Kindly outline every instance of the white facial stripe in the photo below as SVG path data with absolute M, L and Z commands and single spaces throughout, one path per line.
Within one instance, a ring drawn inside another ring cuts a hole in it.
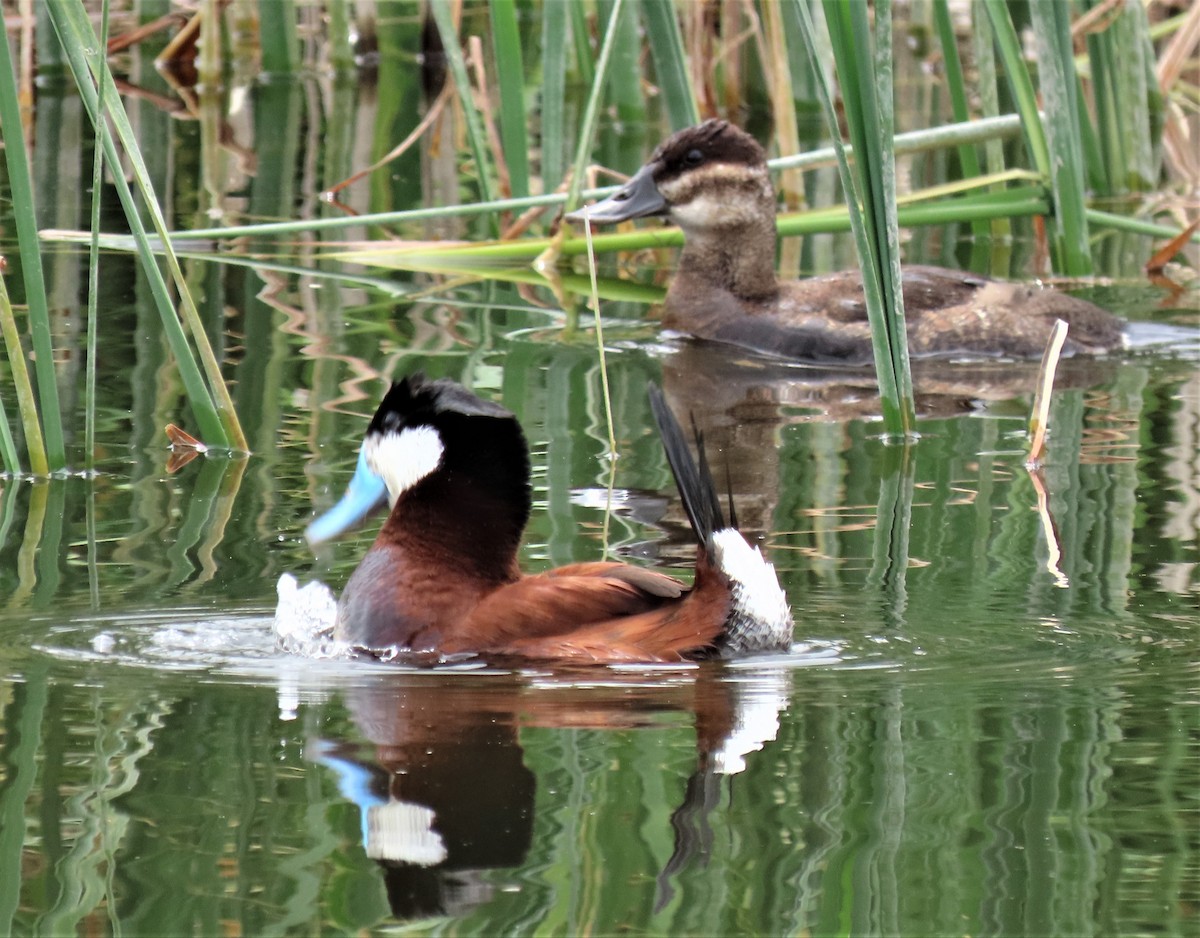
M 762 215 L 761 203 L 743 190 L 731 190 L 719 192 L 706 192 L 684 203 L 672 206 L 670 217 L 686 231 L 694 229 L 716 229 L 740 226 L 756 222 Z
M 741 188 L 770 181 L 765 167 L 760 166 L 754 167 L 742 164 L 718 162 L 687 171 L 672 179 L 666 180 L 659 184 L 660 191 L 671 203 L 687 200 L 693 193 L 735 187 Z
M 439 467 L 443 454 L 443 446 L 439 435 L 435 429 L 429 426 L 420 426 L 412 428 L 406 428 L 399 433 L 389 433 L 369 436 L 364 443 L 368 467 L 383 479 L 388 491 L 389 503 L 393 505 L 398 498 Z
M 714 180 L 727 181 L 742 184 L 762 178 L 767 170 L 762 166 L 750 166 L 743 163 L 723 162 L 711 162 L 697 168 L 687 170 L 667 185 L 675 186 L 685 183 L 690 186 L 710 186 Z
M 763 202 L 773 203 L 773 192 L 765 169 L 727 163 L 716 163 L 699 168 L 662 184 L 660 190 L 671 205 L 670 218 L 686 230 L 694 233 L 709 229 L 720 229 L 751 224 L 761 219 Z

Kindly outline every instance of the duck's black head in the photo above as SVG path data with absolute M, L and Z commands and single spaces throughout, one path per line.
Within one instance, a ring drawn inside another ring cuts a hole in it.
M 429 379 L 418 373 L 394 382 L 371 420 L 363 444 L 367 466 L 385 482 L 392 505 L 433 477 L 471 482 L 520 508 L 522 527 L 529 507 L 529 459 L 525 438 L 515 415 L 499 405 L 482 399 L 450 379 Z
M 405 525 L 465 532 L 486 532 L 500 552 L 516 549 L 530 510 L 529 461 L 525 439 L 516 417 L 501 406 L 483 400 L 449 379 L 431 380 L 419 373 L 393 383 L 369 424 L 360 452 L 355 474 L 340 502 L 310 524 L 305 534 L 313 546 L 341 534 L 387 503 L 394 511 L 386 526 Z
M 645 165 L 613 196 L 567 217 L 605 223 L 655 215 L 667 215 L 691 236 L 750 224 L 773 223 L 775 200 L 763 149 L 750 135 L 723 120 L 713 120 L 679 131 L 660 144 Z

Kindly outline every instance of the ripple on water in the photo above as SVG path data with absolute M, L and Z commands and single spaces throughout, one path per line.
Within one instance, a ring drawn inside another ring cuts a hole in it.
M 207 671 L 237 663 L 264 662 L 278 657 L 274 636 L 266 626 L 269 621 L 260 611 L 238 610 L 216 614 L 205 608 L 175 608 L 168 610 L 142 610 L 80 617 L 53 626 L 32 647 L 34 651 L 67 661 L 111 663 L 169 671 Z

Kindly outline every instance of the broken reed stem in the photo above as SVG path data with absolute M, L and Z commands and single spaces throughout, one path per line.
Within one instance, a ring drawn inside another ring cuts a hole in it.
M 1045 445 L 1052 388 L 1058 364 L 1068 331 L 1068 324 L 1062 320 L 1056 320 L 1039 368 L 1038 383 L 1031 414 L 1029 432 L 1031 441 L 1026 466 L 1031 469 L 1040 466 Z

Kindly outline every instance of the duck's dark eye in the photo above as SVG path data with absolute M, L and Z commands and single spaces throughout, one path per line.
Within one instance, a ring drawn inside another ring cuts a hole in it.
M 684 160 L 685 164 L 691 167 L 697 166 L 704 162 L 705 157 L 702 151 L 698 149 L 691 149 L 685 156 Z

